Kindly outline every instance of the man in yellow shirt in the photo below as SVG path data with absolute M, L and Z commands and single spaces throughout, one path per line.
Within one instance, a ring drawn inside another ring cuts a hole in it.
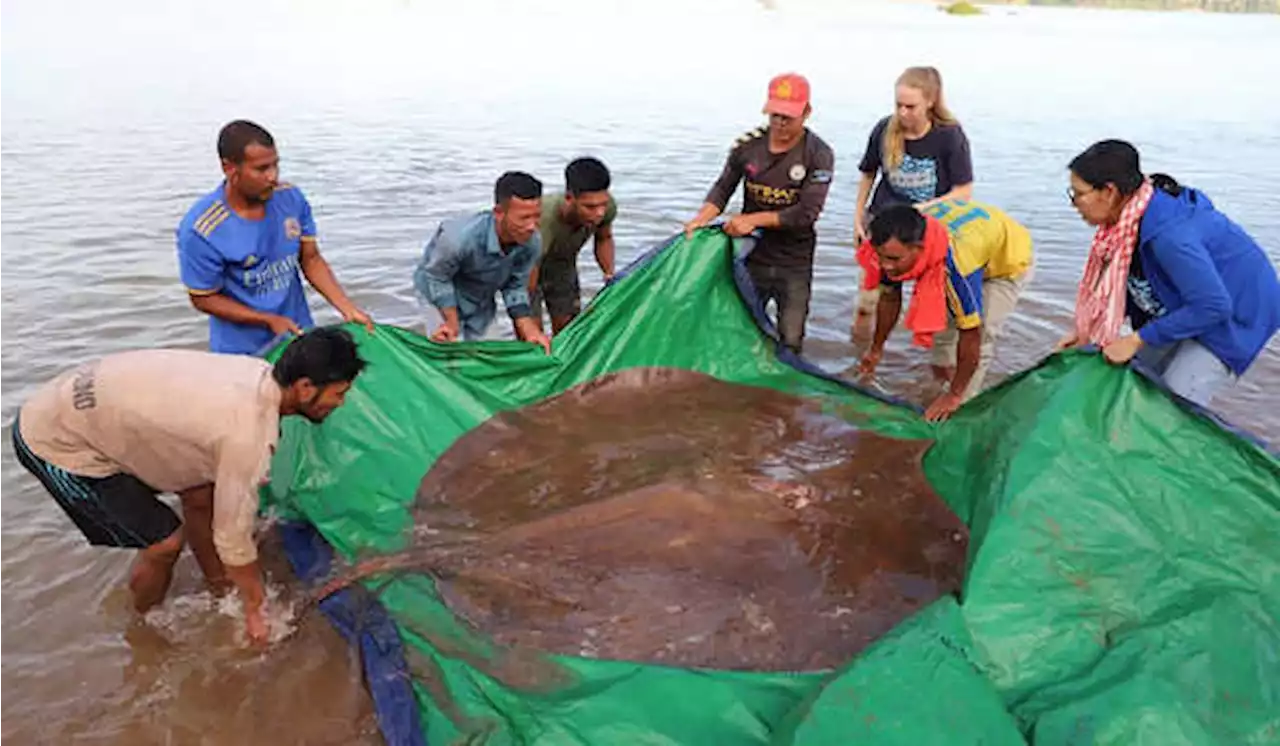
M 919 347 L 932 348 L 932 365 L 936 376 L 950 387 L 927 408 L 926 417 L 932 420 L 944 419 L 980 391 L 1004 323 L 1030 279 L 1033 268 L 1032 240 L 1027 229 L 996 207 L 978 202 L 954 199 L 940 202 L 921 211 L 906 205 L 883 210 L 870 225 L 870 249 L 860 249 L 859 258 L 866 271 L 878 273 L 881 287 L 873 341 L 860 366 L 862 374 L 872 373 L 882 357 L 884 344 L 900 316 L 903 281 L 917 281 L 906 321 Z

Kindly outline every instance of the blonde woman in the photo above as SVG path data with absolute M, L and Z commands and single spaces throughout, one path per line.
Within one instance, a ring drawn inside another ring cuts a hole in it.
M 868 239 L 867 226 L 876 214 L 895 204 L 910 204 L 922 210 L 945 200 L 972 198 L 973 173 L 968 140 L 961 127 L 945 104 L 941 76 L 934 67 L 912 67 L 905 70 L 896 81 L 894 114 L 880 120 L 873 129 L 859 167 L 862 174 L 855 207 L 855 242 L 860 245 Z M 859 304 L 858 321 L 868 321 L 877 303 L 876 288 L 864 283 Z

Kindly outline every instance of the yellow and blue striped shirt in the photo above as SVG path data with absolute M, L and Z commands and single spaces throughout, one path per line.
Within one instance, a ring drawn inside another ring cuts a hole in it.
M 949 310 L 958 329 L 973 329 L 981 326 L 984 309 L 982 288 L 985 279 L 1021 277 L 1032 265 L 1032 240 L 1028 230 L 1001 210 L 988 204 L 966 200 L 946 200 L 923 210 L 924 214 L 938 220 L 946 227 L 950 240 L 946 261 L 946 288 Z

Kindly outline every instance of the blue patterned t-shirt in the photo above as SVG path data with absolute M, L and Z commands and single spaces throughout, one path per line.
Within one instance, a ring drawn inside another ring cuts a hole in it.
M 883 162 L 884 136 L 890 120 L 886 116 L 873 129 L 859 167 L 862 173 L 880 175 L 869 209 L 871 216 L 893 204 L 915 204 L 949 193 L 955 186 L 973 182 L 973 173 L 968 140 L 960 125 L 934 126 L 924 137 L 914 140 L 906 140 L 902 162 L 893 168 L 886 168 Z

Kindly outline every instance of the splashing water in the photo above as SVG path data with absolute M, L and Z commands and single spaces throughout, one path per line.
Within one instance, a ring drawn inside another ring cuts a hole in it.
M 243 605 L 238 593 L 232 591 L 220 597 L 206 590 L 171 597 L 165 604 L 146 613 L 143 618 L 148 625 L 161 632 L 172 642 L 193 641 L 212 626 L 229 626 L 233 646 L 244 648 L 250 647 L 245 631 Z M 299 600 L 289 597 L 284 586 L 269 582 L 265 587 L 264 613 L 269 629 L 268 643 L 273 645 L 286 640 L 297 632 L 301 609 Z

